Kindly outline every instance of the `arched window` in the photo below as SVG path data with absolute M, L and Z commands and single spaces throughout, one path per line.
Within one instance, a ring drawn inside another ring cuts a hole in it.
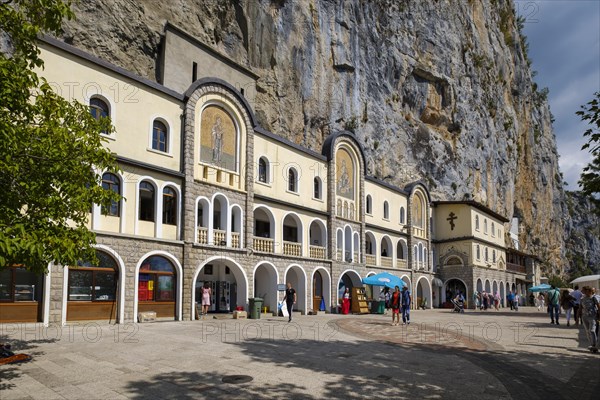
M 400 222 L 401 224 L 405 224 L 405 209 L 406 208 L 402 207 L 400 209 Z
M 264 183 L 268 183 L 269 168 L 269 164 L 268 160 L 264 157 L 261 157 L 258 162 L 258 181 Z
M 116 193 L 121 194 L 120 185 L 120 180 L 115 174 L 109 173 L 104 173 L 102 177 L 102 185 L 103 189 L 116 192 Z M 120 217 L 120 202 L 116 201 L 112 201 L 110 207 L 102 207 L 102 213 L 105 215 Z
M 383 208 L 383 218 L 385 219 L 389 219 L 389 205 L 387 201 L 384 201 Z
M 141 220 L 155 222 L 155 188 L 151 183 L 146 181 L 141 181 L 139 188 L 139 219 Z
M 160 256 L 150 256 L 142 264 L 139 271 L 138 294 L 138 300 L 141 302 L 175 302 L 176 281 L 175 276 L 175 269 L 172 263 L 164 257 Z M 139 307 L 140 311 L 145 308 Z
M 314 178 L 313 189 L 313 197 L 316 199 L 322 199 L 321 187 L 321 183 L 320 178 L 316 177 Z
M 163 224 L 173 225 L 177 225 L 177 195 L 174 189 L 166 186 L 163 190 L 163 216 L 162 220 Z
M 71 267 L 69 270 L 68 301 L 115 301 L 118 278 L 117 269 L 117 265 L 113 258 L 101 251 L 97 251 L 96 256 L 98 260 L 98 264 L 87 262 L 78 262 L 76 267 Z
M 297 173 L 295 169 L 294 168 L 290 168 L 288 172 L 288 190 L 291 192 L 297 193 L 298 191 Z
M 492 255 L 492 259 L 493 263 L 496 263 L 496 250 L 493 250 Z
M 478 245 L 476 245 L 476 259 L 479 260 L 480 258 L 480 246 Z
M 487 262 L 489 260 L 488 253 L 488 249 L 486 246 L 485 251 L 485 261 Z
M 108 104 L 103 100 L 97 97 L 90 98 L 90 113 L 96 120 L 100 120 L 101 118 L 105 118 L 110 116 L 110 110 Z M 103 131 L 101 132 L 106 134 L 109 132 Z
M 495 236 L 495 225 L 493 221 L 491 224 L 491 234 L 494 238 Z
M 93 117 L 98 120 L 102 118 L 109 117 L 109 108 L 106 102 L 99 98 L 95 97 L 90 100 L 90 112 Z
M 153 125 L 152 149 L 164 152 L 168 152 L 168 130 L 166 124 L 158 120 L 154 120 Z
M 484 219 L 484 233 L 487 234 L 488 232 L 488 226 L 487 219 Z
M 370 195 L 367 195 L 366 200 L 366 213 L 368 214 L 372 214 L 372 199 Z
M 475 229 L 478 230 L 480 229 L 479 224 L 479 217 L 477 214 L 475 217 Z

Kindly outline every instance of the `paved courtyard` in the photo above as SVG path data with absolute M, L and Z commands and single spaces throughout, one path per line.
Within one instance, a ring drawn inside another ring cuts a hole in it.
M 375 315 L 346 316 L 336 315 L 298 316 L 289 324 L 281 318 L 264 317 L 260 320 L 209 319 L 202 321 L 109 325 L 91 322 L 63 327 L 26 324 L 8 324 L 0 326 L 0 341 L 13 343 L 13 350 L 31 354 L 34 360 L 23 364 L 0 366 L 0 399 L 117 399 L 126 398 L 153 399 L 236 398 L 408 398 L 488 399 L 509 398 L 546 399 L 592 399 L 600 392 L 600 356 L 588 353 L 585 333 L 576 327 L 550 325 L 546 313 L 523 307 L 519 312 L 502 311 L 470 312 L 459 315 L 448 310 L 412 311 L 413 322 L 408 326 L 390 326 L 391 317 Z

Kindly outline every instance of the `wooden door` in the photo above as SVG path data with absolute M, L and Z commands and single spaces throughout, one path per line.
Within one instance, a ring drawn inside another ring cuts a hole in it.
M 323 281 L 321 273 L 318 271 L 316 271 L 313 276 L 313 291 L 312 289 L 313 297 L 313 305 L 312 310 L 319 311 L 323 293 Z

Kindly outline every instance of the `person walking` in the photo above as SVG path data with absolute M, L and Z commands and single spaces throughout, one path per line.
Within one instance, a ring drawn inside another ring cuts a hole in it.
M 548 310 L 549 310 L 551 320 L 551 324 L 559 325 L 560 305 L 559 307 L 560 294 L 558 288 L 557 290 L 553 284 L 550 290 L 548 290 L 547 295 Z
M 478 291 L 474 291 L 473 294 L 473 304 L 475 304 L 475 309 L 479 308 L 479 295 Z
M 565 314 L 567 322 L 567 327 L 570 326 L 571 313 L 572 313 L 574 302 L 574 298 L 570 295 L 568 290 L 563 290 L 561 294 L 560 304 L 562 308 L 565 312 Z
M 538 311 L 543 310 L 545 307 L 545 298 L 544 294 L 540 292 L 537 298 L 538 302 Z
M 594 295 L 593 288 L 586 286 L 582 288 L 583 297 L 580 302 L 580 306 L 578 310 L 579 315 L 581 318 L 582 323 L 590 344 L 588 348 L 591 352 L 596 353 L 598 352 L 598 334 L 596 329 L 598 325 L 599 309 L 599 299 Z
M 206 281 L 202 289 L 202 296 L 201 300 L 202 310 L 202 318 L 204 318 L 207 314 L 209 308 L 211 304 L 212 290 L 208 281 Z
M 514 296 L 513 297 L 513 306 L 515 311 L 518 311 L 519 307 L 520 300 L 521 298 L 519 294 L 515 292 Z
M 392 326 L 399 325 L 400 317 L 399 312 L 400 314 L 401 298 L 401 294 L 398 286 L 395 286 L 395 290 L 390 299 L 390 307 L 392 310 Z
M 573 313 L 575 321 L 575 325 L 579 325 L 580 321 L 579 317 L 578 316 L 578 312 L 580 304 L 580 302 L 583 296 L 582 292 L 579 290 L 579 286 L 577 285 L 576 285 L 573 292 L 571 292 L 571 296 L 574 298 Z
M 297 300 L 296 292 L 291 283 L 289 282 L 288 281 L 286 290 L 283 301 L 284 300 L 286 304 L 289 317 L 288 323 L 292 321 L 292 309 Z
M 401 302 L 402 312 L 402 316 L 403 324 L 410 324 L 410 308 L 412 301 L 411 294 L 407 287 L 408 286 L 404 286 L 402 290 L 402 298 Z
M 513 310 L 514 308 L 514 295 L 512 291 L 510 291 L 507 296 L 507 300 L 509 307 L 510 305 L 510 310 Z

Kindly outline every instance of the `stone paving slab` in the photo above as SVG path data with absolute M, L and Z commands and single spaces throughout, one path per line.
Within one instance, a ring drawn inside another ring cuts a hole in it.
M 35 355 L 30 363 L 0 367 L 1 399 L 122 399 L 283 398 L 389 398 L 498 399 L 525 398 L 532 399 L 591 398 L 600 391 L 600 358 L 587 352 L 586 338 L 580 328 L 550 325 L 545 314 L 523 308 L 517 313 L 500 311 L 452 313 L 448 310 L 413 311 L 410 326 L 391 326 L 391 317 L 375 315 L 325 315 L 297 317 L 290 325 L 282 318 L 272 317 L 259 320 L 214 320 L 154 323 L 116 326 L 92 323 L 46 330 L 37 326 L 0 325 L 0 341 L 13 343 L 13 349 Z M 222 378 L 233 375 L 251 376 L 252 381 L 244 383 L 223 383 Z

